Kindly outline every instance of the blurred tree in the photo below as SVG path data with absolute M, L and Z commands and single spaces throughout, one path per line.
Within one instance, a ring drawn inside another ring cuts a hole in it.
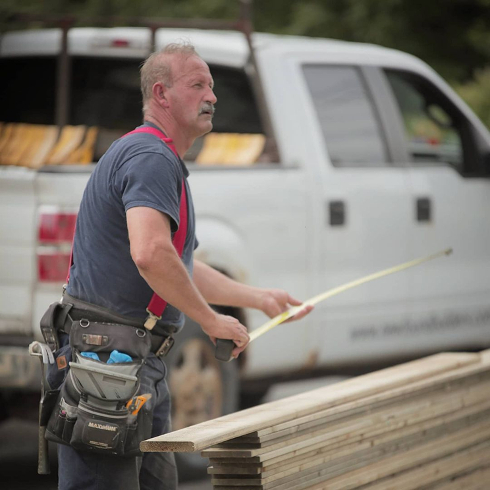
M 254 17 L 256 30 L 277 33 L 324 37 L 353 41 L 374 43 L 408 52 L 425 60 L 447 79 L 454 83 L 462 83 L 470 79 L 475 71 L 484 67 L 490 62 L 490 0 L 442 0 L 435 2 L 424 0 L 273 0 L 263 1 L 255 0 Z M 75 13 L 88 16 L 114 15 L 121 16 L 195 17 L 235 19 L 239 11 L 238 0 L 140 0 L 43 0 L 23 0 L 22 5 L 16 0 L 1 0 L 0 12 L 18 10 L 33 12 Z
M 449 80 L 457 80 L 462 81 L 469 78 L 475 69 L 486 65 L 490 57 L 490 2 L 486 0 L 442 0 L 438 2 L 429 2 L 425 0 L 306 0 L 302 2 L 295 0 L 261 2 L 256 5 L 256 23 L 258 30 L 303 35 L 325 37 L 353 41 L 374 43 L 408 52 L 423 59 Z M 284 16 L 277 14 L 286 11 Z
M 456 85 L 454 88 L 459 94 L 477 114 L 482 121 L 490 128 L 490 67 L 486 67 L 485 69 L 477 70 L 475 74 L 474 79 L 464 84 Z

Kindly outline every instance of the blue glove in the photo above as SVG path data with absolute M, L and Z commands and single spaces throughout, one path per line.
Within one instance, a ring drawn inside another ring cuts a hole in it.
M 128 355 L 124 353 L 122 353 L 116 350 L 113 350 L 110 355 L 109 359 L 107 360 L 107 364 L 118 363 L 131 362 L 132 358 Z
M 85 352 L 81 352 L 80 354 L 84 357 L 99 361 L 100 361 L 100 359 L 97 353 L 93 352 L 88 352 L 89 351 Z

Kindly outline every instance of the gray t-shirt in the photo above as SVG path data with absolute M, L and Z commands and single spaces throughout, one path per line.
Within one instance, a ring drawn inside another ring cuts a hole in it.
M 187 181 L 188 171 L 184 164 L 160 138 L 148 133 L 137 133 L 122 138 L 114 142 L 98 163 L 87 184 L 81 203 L 77 221 L 73 252 L 73 264 L 70 271 L 70 278 L 67 290 L 68 294 L 81 300 L 107 308 L 119 314 L 139 319 L 147 317 L 146 309 L 153 292 L 141 275 L 131 257 L 126 217 L 127 210 L 133 207 L 141 206 L 153 208 L 169 216 L 173 234 L 178 228 L 182 177 L 185 181 L 188 206 L 188 226 L 182 259 L 191 276 L 193 267 L 193 252 L 197 245 L 195 234 L 195 218 L 191 194 Z M 156 333 L 172 333 L 180 329 L 184 322 L 183 313 L 168 304 L 161 319 L 155 328 Z M 147 121 L 143 126 L 157 127 Z

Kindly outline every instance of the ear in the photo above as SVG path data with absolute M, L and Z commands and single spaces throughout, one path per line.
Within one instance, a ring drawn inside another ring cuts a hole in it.
M 167 94 L 168 88 L 161 82 L 157 82 L 153 85 L 152 89 L 152 93 L 153 97 L 157 102 L 157 103 L 163 107 L 168 108 L 169 104 L 167 98 Z

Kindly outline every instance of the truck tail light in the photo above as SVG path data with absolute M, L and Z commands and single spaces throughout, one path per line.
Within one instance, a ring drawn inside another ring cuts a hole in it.
M 77 213 L 73 212 L 63 212 L 55 208 L 49 207 L 41 210 L 39 215 L 38 238 L 38 251 L 37 255 L 38 271 L 38 278 L 40 282 L 65 282 L 71 254 L 71 249 L 76 223 Z
M 75 230 L 77 213 L 45 212 L 40 213 L 39 228 L 39 242 L 42 244 L 57 244 L 61 243 L 72 242 Z
M 130 44 L 128 40 L 122 39 L 114 39 L 112 42 L 112 46 L 115 47 L 129 47 Z
M 45 252 L 40 252 L 38 255 L 38 277 L 40 282 L 65 282 L 67 275 L 70 258 L 70 253 L 51 252 L 53 253 Z

